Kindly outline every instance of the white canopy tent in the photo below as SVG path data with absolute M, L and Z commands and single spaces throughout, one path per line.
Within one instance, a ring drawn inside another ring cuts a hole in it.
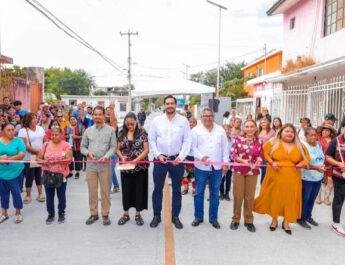
M 134 85 L 135 89 L 132 92 L 132 97 L 150 98 L 151 97 L 167 95 L 187 95 L 202 94 L 215 93 L 215 88 L 201 84 L 196 82 L 183 79 L 161 78 L 156 79 L 138 80 L 134 81 Z

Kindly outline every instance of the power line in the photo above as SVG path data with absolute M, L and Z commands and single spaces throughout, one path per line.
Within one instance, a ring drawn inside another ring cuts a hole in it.
M 122 71 L 121 67 L 119 66 L 113 61 L 99 51 L 90 44 L 78 34 L 69 27 L 59 19 L 51 12 L 40 3 L 36 0 L 32 0 L 34 1 L 32 2 L 29 0 L 24 0 L 28 3 L 39 12 L 49 20 L 57 27 L 70 37 L 77 41 L 84 46 L 97 54 L 105 61 L 109 64 L 115 69 L 122 74 L 126 75 L 126 73 Z M 36 6 L 39 5 L 40 7 Z M 57 24 L 60 23 L 61 25 Z
M 240 55 L 230 58 L 222 60 L 220 61 L 222 62 L 226 62 L 236 59 L 244 57 L 248 55 L 250 55 L 256 53 L 260 51 L 262 51 L 262 49 L 257 49 L 259 50 L 256 50 Z M 197 65 L 193 65 L 189 67 L 191 68 L 196 68 L 206 66 L 217 64 L 219 62 L 214 62 L 210 63 L 203 64 Z

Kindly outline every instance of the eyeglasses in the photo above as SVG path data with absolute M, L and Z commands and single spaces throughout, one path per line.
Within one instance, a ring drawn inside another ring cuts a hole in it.
M 57 116 L 57 118 L 62 118 L 64 116 Z
M 214 117 L 214 115 L 204 115 L 201 117 L 208 119 L 210 119 Z

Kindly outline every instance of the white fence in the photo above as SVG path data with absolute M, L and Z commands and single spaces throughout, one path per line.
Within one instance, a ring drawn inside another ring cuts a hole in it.
M 292 123 L 299 128 L 299 121 L 301 117 L 307 117 L 311 119 L 311 123 L 315 127 L 321 124 L 324 120 L 324 116 L 328 113 L 333 113 L 338 118 L 337 127 L 339 125 L 345 112 L 345 76 L 331 78 L 328 82 L 325 80 L 309 85 L 301 85 L 289 87 L 283 90 L 282 94 L 273 96 L 271 105 L 272 107 L 272 116 L 276 116 L 281 117 L 284 123 L 287 122 Z

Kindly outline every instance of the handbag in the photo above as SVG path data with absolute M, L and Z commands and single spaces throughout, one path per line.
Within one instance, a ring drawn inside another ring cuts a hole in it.
M 34 168 L 41 167 L 41 165 L 40 164 L 36 162 L 37 158 L 37 155 L 33 154 L 31 154 L 30 157 L 30 168 Z M 31 141 L 27 127 L 26 129 L 25 127 L 27 135 L 28 139 L 28 140 L 30 147 L 32 147 L 31 142 Z
M 43 173 L 43 185 L 49 188 L 60 188 L 62 183 L 63 183 L 63 174 L 61 173 L 54 172 L 47 170 L 46 169 Z M 43 155 L 43 159 L 45 154 L 49 142 L 48 142 L 45 147 Z
M 337 136 L 336 140 L 337 139 L 338 150 L 340 157 L 342 163 L 344 163 L 344 160 L 341 152 L 340 149 L 340 147 L 341 149 L 340 144 Z M 345 180 L 345 171 L 342 171 L 342 176 Z

